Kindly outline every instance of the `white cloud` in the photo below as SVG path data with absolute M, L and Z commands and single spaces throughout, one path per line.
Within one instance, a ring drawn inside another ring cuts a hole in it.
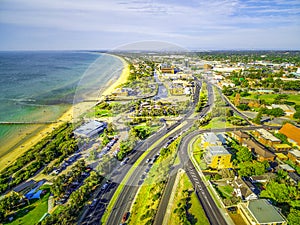
M 117 34 L 120 41 L 124 40 L 140 38 L 146 39 L 151 38 L 167 40 L 168 39 L 175 39 L 182 42 L 196 42 L 200 40 L 209 41 L 218 41 L 223 38 L 231 38 L 226 33 L 235 33 L 241 35 L 243 30 L 249 30 L 255 28 L 256 32 L 264 33 L 264 31 L 269 29 L 276 33 L 283 25 L 289 28 L 288 32 L 300 32 L 295 27 L 299 22 L 300 5 L 295 1 L 285 1 L 281 0 L 271 1 L 257 0 L 249 1 L 227 0 L 213 0 L 209 1 L 199 0 L 185 2 L 178 0 L 137 0 L 133 1 L 117 0 L 106 1 L 102 0 L 91 0 L 87 1 L 73 0 L 53 0 L 49 1 L 33 0 L 3 0 L 0 9 L 0 23 L 10 25 L 10 24 L 27 27 L 34 32 L 34 29 L 41 28 L 50 32 L 57 30 L 62 32 L 93 33 L 107 35 Z M 109 42 L 109 37 L 102 38 Z M 112 40 L 116 40 L 115 36 Z

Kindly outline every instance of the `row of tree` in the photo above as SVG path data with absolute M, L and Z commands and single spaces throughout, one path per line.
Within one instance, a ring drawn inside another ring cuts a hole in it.
M 17 185 L 31 177 L 41 169 L 55 159 L 59 158 L 61 161 L 68 156 L 74 153 L 78 148 L 78 143 L 73 134 L 73 125 L 66 123 L 56 130 L 50 135 L 42 140 L 28 151 L 20 157 L 10 166 L 1 171 L 0 176 L 0 193 L 2 193 L 9 188 L 11 188 Z

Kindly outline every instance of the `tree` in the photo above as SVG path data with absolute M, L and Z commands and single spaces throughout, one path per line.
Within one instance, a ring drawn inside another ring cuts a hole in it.
M 253 120 L 253 122 L 257 124 L 261 124 L 262 116 L 262 112 L 261 109 Z
M 294 115 L 293 116 L 294 119 L 300 119 L 300 111 L 296 111 Z
M 295 208 L 291 208 L 290 213 L 289 213 L 287 218 L 289 223 L 289 225 L 298 225 L 300 220 L 300 210 L 299 210 Z
M 245 162 L 252 161 L 252 153 L 249 151 L 247 147 L 239 146 L 238 152 L 236 153 L 237 159 L 240 162 Z

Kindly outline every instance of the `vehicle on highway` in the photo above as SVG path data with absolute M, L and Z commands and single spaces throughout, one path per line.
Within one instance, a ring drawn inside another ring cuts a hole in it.
M 102 187 L 101 189 L 104 190 L 107 188 L 108 184 L 109 183 L 105 183 Z
M 122 223 L 124 223 L 128 220 L 130 213 L 131 212 L 125 212 L 122 218 Z
M 128 157 L 124 159 L 120 164 L 120 166 L 122 166 L 126 164 L 130 158 Z

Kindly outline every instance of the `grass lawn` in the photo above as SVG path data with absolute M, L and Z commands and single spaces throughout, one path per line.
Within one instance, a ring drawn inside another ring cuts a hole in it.
M 202 127 L 202 128 L 207 129 L 218 129 L 223 128 L 234 127 L 233 125 L 228 122 L 221 121 L 220 117 L 214 117 L 208 124 Z
M 269 103 L 272 103 L 274 101 L 275 97 L 279 95 L 280 94 L 261 94 L 263 95 L 256 93 L 251 93 L 251 95 L 244 98 L 249 99 L 259 99 L 264 100 Z M 287 100 L 288 101 L 294 102 L 299 105 L 300 103 L 300 94 L 289 94 Z
M 50 192 L 49 192 L 40 199 L 36 200 L 29 205 L 23 208 L 17 212 L 17 215 L 12 222 L 8 223 L 4 223 L 6 224 L 13 225 L 29 225 L 36 224 L 42 217 L 46 212 L 47 214 L 48 206 L 48 199 L 50 195 Z
M 171 210 L 171 214 L 169 220 L 167 224 L 170 225 L 174 225 L 181 224 L 180 218 L 176 212 L 174 212 L 180 203 L 181 201 L 182 203 L 183 194 L 185 190 L 190 191 L 189 194 L 190 199 L 188 200 L 187 217 L 188 217 L 191 224 L 196 225 L 196 224 L 203 225 L 209 225 L 208 219 L 207 219 L 200 202 L 199 201 L 196 195 L 193 191 L 193 187 L 187 175 L 185 173 L 181 175 L 180 180 L 177 187 L 173 203 Z
M 202 149 L 200 148 L 201 142 L 201 138 L 197 138 L 193 144 L 193 151 L 194 153 L 198 153 L 202 152 Z
M 233 187 L 232 187 L 229 185 L 223 186 L 219 186 L 218 184 L 217 188 L 221 193 L 222 197 L 226 198 L 230 198 L 232 197 Z

